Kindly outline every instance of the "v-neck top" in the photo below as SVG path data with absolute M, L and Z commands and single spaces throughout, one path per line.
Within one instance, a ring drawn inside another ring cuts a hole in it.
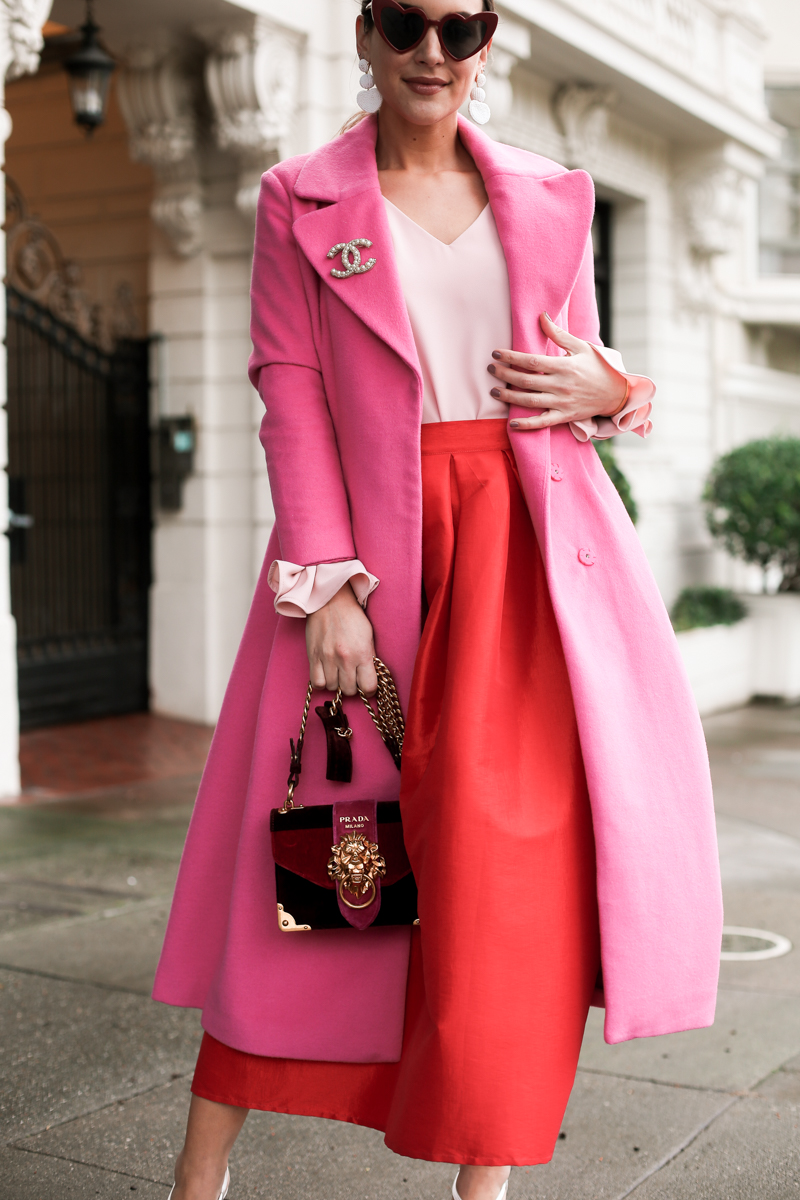
M 403 293 L 421 367 L 423 386 L 422 423 L 507 418 L 509 407 L 489 394 L 496 382 L 487 371 L 493 350 L 512 347 L 512 323 L 508 268 L 491 208 L 488 203 L 473 223 L 450 245 L 441 242 L 384 197 L 386 211 Z

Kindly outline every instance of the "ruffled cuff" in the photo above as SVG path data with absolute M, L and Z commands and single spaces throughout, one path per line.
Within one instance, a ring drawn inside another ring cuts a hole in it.
M 276 594 L 274 605 L 277 613 L 284 616 L 303 617 L 315 612 L 324 606 L 339 590 L 349 580 L 358 601 L 365 608 L 367 599 L 379 584 L 379 580 L 367 571 L 359 559 L 311 565 L 304 567 L 290 562 L 275 560 L 270 567 L 268 575 L 269 586 Z
M 606 361 L 611 368 L 626 379 L 630 386 L 627 402 L 620 412 L 612 416 L 599 416 L 580 421 L 570 422 L 570 428 L 577 440 L 584 442 L 592 438 L 604 440 L 623 432 L 633 432 L 642 437 L 648 436 L 652 429 L 650 417 L 652 410 L 652 400 L 656 390 L 654 382 L 647 377 L 626 372 L 620 352 L 610 348 L 593 345 L 593 349 Z

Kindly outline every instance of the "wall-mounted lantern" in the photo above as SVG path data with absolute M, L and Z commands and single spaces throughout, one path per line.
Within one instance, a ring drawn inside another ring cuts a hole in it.
M 70 99 L 76 123 L 85 129 L 88 137 L 105 119 L 109 84 L 111 75 L 115 68 L 115 61 L 103 50 L 98 41 L 99 28 L 93 18 L 93 0 L 87 0 L 86 21 L 81 27 L 83 38 L 81 46 L 75 53 L 65 60 L 63 65 L 69 76 Z

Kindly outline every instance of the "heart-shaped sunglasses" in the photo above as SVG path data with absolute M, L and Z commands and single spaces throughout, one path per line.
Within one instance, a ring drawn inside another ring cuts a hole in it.
M 478 53 L 491 40 L 498 23 L 498 14 L 491 12 L 483 12 L 467 17 L 452 12 L 439 20 L 431 20 L 421 9 L 414 7 L 404 8 L 394 0 L 372 0 L 370 7 L 374 22 L 382 38 L 391 49 L 399 53 L 404 53 L 415 48 L 422 42 L 430 28 L 435 28 L 443 51 L 456 61 L 463 61 Z

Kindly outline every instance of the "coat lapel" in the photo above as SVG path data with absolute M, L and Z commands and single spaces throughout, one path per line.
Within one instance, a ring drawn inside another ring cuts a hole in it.
M 367 118 L 351 131 L 328 143 L 308 159 L 295 184 L 295 192 L 303 198 L 329 202 L 297 218 L 292 228 L 299 246 L 324 283 L 379 337 L 384 341 L 419 375 L 420 367 L 397 267 L 387 216 L 379 184 L 375 154 L 377 123 L 374 118 Z M 331 259 L 326 256 L 334 246 L 361 238 L 368 239 L 373 245 L 360 248 L 363 266 L 373 257 L 376 265 L 366 271 L 340 279 L 331 272 L 344 269 L 341 255 Z
M 577 278 L 590 232 L 594 209 L 594 187 L 590 176 L 582 171 L 566 171 L 549 160 L 493 141 L 461 117 L 458 129 L 484 180 L 508 267 L 512 311 L 513 349 L 530 353 L 545 352 L 548 343 L 539 323 L 540 312 L 547 311 L 556 321 L 563 310 Z M 550 352 L 560 353 L 554 346 Z

